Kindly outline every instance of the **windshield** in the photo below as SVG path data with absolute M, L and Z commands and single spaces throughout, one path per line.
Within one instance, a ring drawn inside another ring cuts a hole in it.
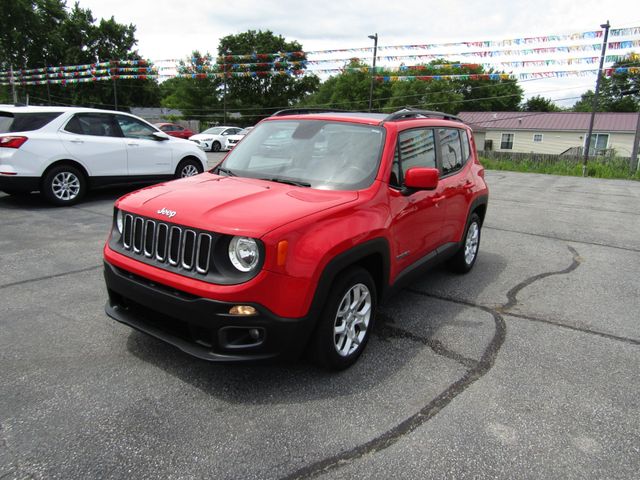
M 340 122 L 333 122 L 314 120 L 271 121 L 264 122 L 232 150 L 215 172 L 228 175 L 250 177 L 295 184 L 321 189 L 336 190 L 354 190 L 368 187 L 376 177 L 380 159 L 384 137 L 384 128 Z
M 224 129 L 224 127 L 216 127 L 205 130 L 201 133 L 206 134 L 218 135 L 222 133 Z

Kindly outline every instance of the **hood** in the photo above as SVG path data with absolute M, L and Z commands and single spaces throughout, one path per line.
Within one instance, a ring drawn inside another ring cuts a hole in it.
M 242 235 L 259 238 L 276 228 L 306 216 L 356 200 L 359 196 L 355 191 L 334 191 L 318 190 L 253 179 L 237 177 L 224 177 L 208 173 L 200 175 L 153 186 L 131 193 L 121 198 L 116 205 L 120 209 L 147 217 L 200 229 L 233 235 Z

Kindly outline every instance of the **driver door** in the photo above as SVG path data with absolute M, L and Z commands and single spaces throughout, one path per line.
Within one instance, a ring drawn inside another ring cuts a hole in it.
M 160 140 L 152 135 L 158 131 L 149 125 L 135 118 L 123 115 L 115 115 L 124 137 L 127 150 L 127 156 L 128 174 L 133 176 L 169 175 L 174 173 L 174 168 L 172 164 L 172 152 L 169 144 L 170 140 L 166 141 Z

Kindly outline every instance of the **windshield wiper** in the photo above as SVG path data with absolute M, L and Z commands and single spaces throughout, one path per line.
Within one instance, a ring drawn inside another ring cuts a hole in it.
M 295 186 L 304 187 L 311 187 L 311 184 L 306 182 L 299 181 L 283 178 L 277 177 L 274 177 L 270 178 L 262 178 L 262 180 L 265 180 L 280 183 L 287 184 Z
M 219 166 L 216 169 L 218 174 L 219 173 L 221 172 L 224 173 L 228 176 L 238 176 L 230 170 L 226 168 Z

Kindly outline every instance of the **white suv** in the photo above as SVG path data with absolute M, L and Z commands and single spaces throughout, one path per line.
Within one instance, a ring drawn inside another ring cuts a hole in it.
M 206 155 L 193 142 L 171 137 L 140 118 L 121 112 L 71 107 L 4 107 L 0 107 L 0 190 L 10 194 L 39 190 L 46 200 L 57 205 L 70 205 L 79 201 L 89 188 L 118 183 L 149 183 L 174 178 L 186 177 L 203 172 L 207 165 Z

